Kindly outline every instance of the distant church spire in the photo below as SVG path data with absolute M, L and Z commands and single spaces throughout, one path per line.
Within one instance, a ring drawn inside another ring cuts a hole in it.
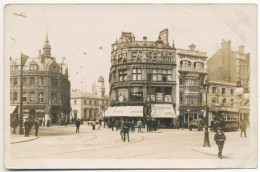
M 49 43 L 48 34 L 48 33 L 47 31 L 45 43 L 43 47 L 43 55 L 45 59 L 51 58 L 51 47 Z

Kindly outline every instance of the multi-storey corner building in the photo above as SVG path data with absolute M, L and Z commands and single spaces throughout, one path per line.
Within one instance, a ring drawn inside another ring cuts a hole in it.
M 98 78 L 98 85 L 94 82 L 92 86 L 92 91 L 91 93 L 89 92 L 77 90 L 72 90 L 71 95 L 71 106 L 72 110 L 71 113 L 71 118 L 76 119 L 90 120 L 94 120 L 96 118 L 104 117 L 105 114 L 105 110 L 110 106 L 110 99 L 108 95 L 105 95 L 105 90 L 104 79 L 102 75 Z
M 196 50 L 196 46 L 192 44 L 189 47 L 189 49 L 177 49 L 177 89 L 177 115 L 179 115 L 180 124 L 187 128 L 188 122 L 192 119 L 198 119 L 203 117 L 205 107 L 204 101 L 205 103 L 204 96 L 204 90 L 203 86 L 205 78 L 208 74 L 207 65 L 207 61 L 208 57 L 206 52 L 200 52 Z
M 220 108 L 224 115 L 225 121 L 237 121 L 237 123 L 244 119 L 249 123 L 249 104 L 250 78 L 249 74 L 250 68 L 250 54 L 244 52 L 244 45 L 239 46 L 238 51 L 231 51 L 231 41 L 222 40 L 221 47 L 208 61 L 208 68 L 209 72 L 208 77 L 208 81 L 210 84 L 210 90 L 208 100 L 210 107 L 210 119 L 213 120 Z M 235 91 L 239 83 L 242 87 L 240 95 L 238 95 Z M 242 102 L 239 102 L 237 95 L 238 96 L 242 96 Z
M 112 44 L 111 59 L 111 65 L 109 79 L 110 87 L 111 107 L 108 112 L 108 115 L 112 117 L 120 116 L 135 117 L 147 117 L 148 113 L 146 108 L 147 103 L 151 103 L 151 117 L 159 119 L 161 123 L 169 126 L 175 116 L 176 82 L 176 59 L 174 42 L 171 46 L 168 40 L 168 29 L 161 31 L 157 41 L 149 41 L 144 36 L 142 41 L 137 41 L 132 33 L 127 32 L 123 32 L 119 40 Z
M 38 57 L 29 57 L 26 61 L 23 67 L 23 82 L 22 86 L 23 90 L 20 93 L 21 81 L 20 83 L 21 76 L 20 67 L 21 63 L 21 59 L 11 60 L 10 65 L 10 102 L 11 106 L 20 106 L 20 96 L 22 93 L 23 109 L 23 116 L 28 117 L 32 120 L 38 118 L 44 122 L 51 118 L 52 123 L 57 123 L 61 120 L 66 120 L 69 118 L 70 110 L 70 82 L 68 78 L 68 66 L 64 62 L 64 57 L 61 63 L 56 62 L 56 58 L 51 56 L 51 48 L 47 35 L 45 43 L 43 47 L 43 55 L 40 49 Z

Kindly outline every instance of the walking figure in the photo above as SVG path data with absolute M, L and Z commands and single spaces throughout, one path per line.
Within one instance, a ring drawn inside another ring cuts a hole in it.
M 121 132 L 120 130 L 121 139 L 124 141 L 125 140 L 124 133 L 124 123 L 125 123 L 123 119 L 121 119 L 120 128 Z
M 131 133 L 134 133 L 135 131 L 135 125 L 134 127 L 135 124 L 133 119 L 130 126 L 131 126 Z
M 81 123 L 79 119 L 77 119 L 75 123 L 76 125 L 76 133 L 79 133 L 79 128 Z
M 217 129 L 216 135 L 215 133 L 214 140 L 215 140 L 217 145 L 218 145 L 218 150 L 219 150 L 218 154 L 218 158 L 223 159 L 222 154 L 222 152 L 225 140 L 226 140 L 225 134 L 223 133 L 221 128 L 219 126 Z
M 241 138 L 243 133 L 244 131 L 244 136 L 247 137 L 246 134 L 246 123 L 243 119 L 240 126 L 241 126 Z
M 138 122 L 137 121 L 138 133 L 140 132 L 141 134 L 141 130 L 142 122 L 140 118 Z
M 129 136 L 130 124 L 131 126 L 130 121 L 126 120 L 126 122 L 124 124 L 124 129 L 123 127 L 124 135 L 124 140 L 123 140 L 125 143 L 126 137 L 127 135 L 127 139 L 129 143 Z
M 25 133 L 25 137 L 28 137 L 29 135 L 29 130 L 30 126 L 28 118 L 27 117 L 25 123 L 24 121 Z
M 34 126 L 35 124 L 35 136 L 38 136 L 39 123 L 39 119 L 36 120 Z

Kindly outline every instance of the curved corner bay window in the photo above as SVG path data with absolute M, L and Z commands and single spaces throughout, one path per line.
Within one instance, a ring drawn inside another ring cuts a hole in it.
M 152 80 L 155 81 L 165 81 L 163 82 L 168 81 L 172 81 L 172 70 L 160 69 L 153 69 L 152 72 Z
M 143 101 L 143 87 L 132 87 L 130 90 L 130 100 L 135 102 L 136 101 L 141 102 L 139 101 Z
M 134 80 L 142 80 L 142 69 L 133 69 L 132 73 L 133 79 Z
M 122 69 L 124 70 L 119 70 L 119 80 L 122 81 L 126 81 L 127 79 L 127 69 Z
M 125 102 L 126 101 L 128 100 L 128 89 L 122 88 L 124 89 L 118 89 L 118 98 L 121 96 L 123 96 Z

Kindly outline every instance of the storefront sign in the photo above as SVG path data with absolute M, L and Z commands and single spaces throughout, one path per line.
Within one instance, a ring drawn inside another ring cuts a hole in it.
M 113 107 L 109 107 L 105 112 L 105 117 L 143 117 L 143 106 L 117 106 Z
M 172 98 L 171 95 L 165 95 L 165 99 L 164 97 L 165 102 L 172 102 Z
M 152 104 L 151 109 L 151 116 L 154 118 L 173 118 L 177 117 L 177 116 L 174 111 L 172 104 Z
M 159 102 L 163 102 L 163 93 L 156 93 L 156 101 Z

